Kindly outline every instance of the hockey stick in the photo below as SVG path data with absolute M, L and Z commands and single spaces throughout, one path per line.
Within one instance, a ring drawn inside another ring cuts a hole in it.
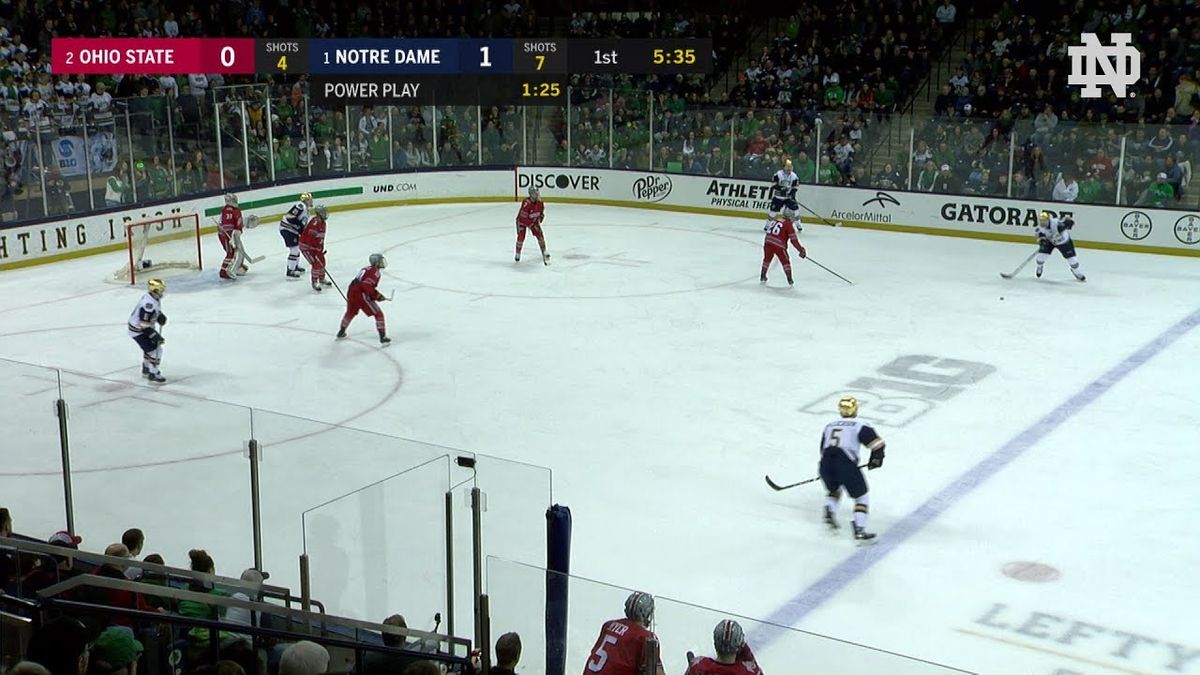
M 1016 268 L 1010 274 L 1000 273 L 1000 276 L 1005 279 L 1012 279 L 1035 257 L 1038 251 L 1034 251 Z
M 849 284 L 853 285 L 853 282 L 839 274 L 821 264 L 810 257 L 804 258 L 810 262 L 811 262 L 827 272 L 833 275 Z
M 768 476 L 764 476 L 767 483 L 773 490 L 780 491 L 815 482 L 821 480 L 819 476 L 817 477 L 786 485 L 780 485 L 776 483 Z M 857 467 L 860 469 L 868 467 L 868 464 L 864 464 Z
M 342 296 L 344 301 L 348 302 L 348 300 L 340 287 L 333 278 L 326 268 L 325 273 L 325 277 L 329 279 L 330 281 Z
M 813 210 L 803 203 L 798 200 L 795 202 L 804 209 L 810 213 L 815 216 L 821 221 L 826 224 L 833 227 L 837 227 L 837 224 L 825 218 Z
M 254 264 L 258 263 L 264 260 L 266 256 L 251 257 L 241 241 L 240 231 L 234 231 L 239 233 L 236 239 L 236 247 L 241 255 L 242 263 L 247 262 Z M 219 222 L 214 218 L 211 219 L 219 228 Z

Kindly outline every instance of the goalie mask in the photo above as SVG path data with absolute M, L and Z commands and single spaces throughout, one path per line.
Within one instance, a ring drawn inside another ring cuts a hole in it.
M 147 289 L 149 293 L 157 299 L 161 299 L 165 293 L 166 289 L 165 282 L 161 279 L 153 278 L 147 281 Z
M 224 196 L 225 205 L 235 207 L 238 205 L 238 198 L 236 194 L 230 193 Z
M 387 266 L 387 261 L 383 254 L 377 253 L 369 255 L 369 264 L 374 267 L 381 269 L 385 269 Z
M 858 402 L 855 397 L 847 395 L 842 397 L 838 403 L 839 414 L 844 418 L 855 417 L 858 411 Z

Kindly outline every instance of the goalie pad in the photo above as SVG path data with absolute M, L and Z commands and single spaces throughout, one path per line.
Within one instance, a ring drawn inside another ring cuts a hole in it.
M 231 235 L 231 242 L 235 252 L 233 261 L 230 267 L 231 272 L 241 269 L 242 266 L 248 263 L 248 256 L 245 250 L 240 231 L 234 230 Z

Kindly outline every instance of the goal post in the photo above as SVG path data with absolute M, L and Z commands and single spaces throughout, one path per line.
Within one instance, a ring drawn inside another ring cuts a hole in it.
M 126 222 L 123 226 L 126 248 L 124 265 L 112 275 L 112 280 L 136 286 L 141 276 L 166 270 L 202 270 L 201 227 L 199 213 L 178 213 L 163 216 Z

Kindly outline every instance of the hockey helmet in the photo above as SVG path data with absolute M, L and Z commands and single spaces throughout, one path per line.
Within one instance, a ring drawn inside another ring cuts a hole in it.
M 790 158 L 784 160 L 783 166 L 785 170 L 790 171 L 793 167 L 793 163 Z
M 782 217 L 790 221 L 795 221 L 798 215 L 797 212 L 793 209 L 789 207 L 785 207 L 781 212 Z
M 383 254 L 379 253 L 374 253 L 369 256 L 369 264 L 380 269 L 383 269 L 387 267 L 387 261 Z
M 731 619 L 726 619 L 719 622 L 713 630 L 714 649 L 719 656 L 736 655 L 740 652 L 745 643 L 745 638 L 743 629 L 737 622 Z
M 838 410 L 841 416 L 847 418 L 856 416 L 858 411 L 858 402 L 856 398 L 847 394 L 841 398 L 838 403 Z
M 648 626 L 652 623 L 654 615 L 654 600 L 653 596 L 647 593 L 634 591 L 626 600 L 624 609 L 626 618 Z
M 538 200 L 540 199 L 540 190 L 536 187 L 530 187 L 528 194 L 531 199 Z
M 166 289 L 165 281 L 158 278 L 153 278 L 148 280 L 147 285 L 147 289 L 150 294 L 156 298 L 161 299 L 165 293 Z
M 1044 226 L 1048 225 L 1051 219 L 1051 215 L 1049 211 L 1043 210 L 1038 213 L 1038 219 L 1039 225 Z
M 316 216 L 321 218 L 322 220 L 326 220 L 328 217 L 328 208 L 324 205 L 317 205 L 314 211 Z
M 313 203 L 313 195 L 309 192 L 305 192 L 300 194 L 299 199 L 302 202 L 311 207 Z
M 229 193 L 224 196 L 225 206 L 231 206 L 236 207 L 238 204 L 238 199 L 237 194 Z

